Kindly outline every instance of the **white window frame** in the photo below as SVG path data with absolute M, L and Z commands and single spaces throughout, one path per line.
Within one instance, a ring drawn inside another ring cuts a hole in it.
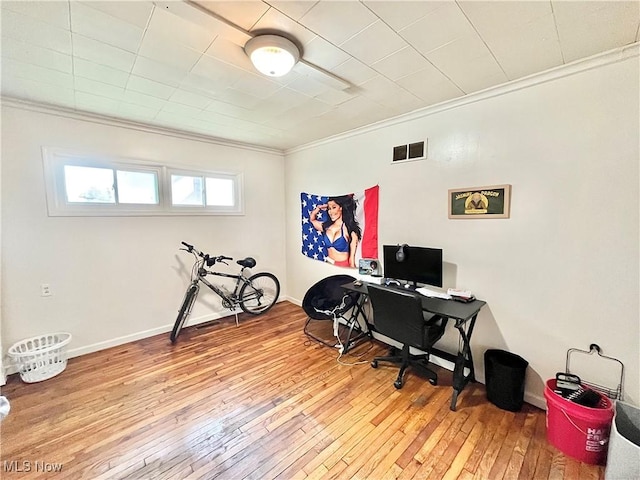
M 158 216 L 203 215 L 244 215 L 243 194 L 243 173 L 210 171 L 165 165 L 130 158 L 112 158 L 43 146 L 42 150 L 48 216 Z M 158 204 L 136 204 L 80 203 L 67 201 L 65 186 L 64 169 L 65 165 L 105 168 L 114 170 L 114 174 L 118 170 L 156 174 L 157 184 Z M 192 206 L 172 205 L 171 174 L 227 179 L 233 180 L 234 198 L 234 205 L 230 206 Z
M 212 209 L 221 214 L 235 214 L 238 206 L 242 204 L 242 176 L 237 174 L 222 173 L 218 172 L 214 173 L 200 170 L 193 170 L 181 168 L 174 168 L 168 167 L 166 170 L 166 184 L 165 189 L 169 194 L 167 199 L 169 203 L 169 211 L 176 213 L 189 213 L 196 214 L 204 209 Z M 205 183 L 203 186 L 205 198 L 204 199 L 204 205 L 173 205 L 171 194 L 171 175 L 177 175 L 199 177 L 203 177 Z M 206 206 L 206 178 L 213 178 L 231 180 L 233 181 L 234 201 L 234 205 L 230 206 Z

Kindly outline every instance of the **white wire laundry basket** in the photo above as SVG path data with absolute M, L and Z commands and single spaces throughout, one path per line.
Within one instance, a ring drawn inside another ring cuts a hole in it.
M 59 374 L 66 368 L 67 362 L 67 351 L 66 346 L 70 342 L 72 337 L 70 333 L 62 332 L 57 333 L 52 333 L 30 338 L 20 341 L 9 348 L 8 354 L 18 366 L 21 379 L 27 383 L 33 383 L 45 380 L 53 377 Z

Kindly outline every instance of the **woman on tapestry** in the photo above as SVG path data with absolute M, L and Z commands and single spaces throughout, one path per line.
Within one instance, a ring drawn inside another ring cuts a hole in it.
M 327 251 L 326 261 L 335 265 L 355 268 L 356 249 L 362 235 L 360 227 L 355 217 L 356 203 L 352 195 L 329 197 L 326 204 L 316 206 L 310 213 L 310 220 L 316 230 L 322 233 L 322 238 Z M 317 218 L 320 211 L 326 211 L 329 218 L 322 222 Z

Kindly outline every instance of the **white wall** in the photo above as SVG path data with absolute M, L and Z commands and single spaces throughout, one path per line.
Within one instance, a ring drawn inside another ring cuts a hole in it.
M 5 352 L 15 341 L 49 332 L 66 331 L 73 333 L 70 355 L 84 353 L 115 344 L 169 330 L 172 326 L 189 279 L 191 256 L 178 250 L 181 240 L 187 241 L 212 254 L 222 254 L 238 258 L 252 255 L 258 262 L 254 271 L 267 270 L 277 274 L 286 293 L 284 234 L 284 162 L 282 153 L 220 145 L 81 119 L 25 110 L 5 105 L 2 112 L 2 339 Z M 123 217 L 47 217 L 43 176 L 42 145 L 219 171 L 244 172 L 245 216 Z M 217 299 L 203 290 L 189 323 L 226 314 Z M 40 297 L 41 283 L 51 284 L 52 297 Z
M 529 362 L 525 400 L 544 407 L 544 382 L 565 368 L 566 350 L 598 343 L 606 354 L 621 359 L 626 367 L 626 400 L 636 404 L 640 401 L 639 372 L 639 127 L 638 51 L 623 61 L 617 57 L 562 70 L 500 90 L 474 97 L 451 108 L 434 108 L 403 122 L 397 121 L 287 153 L 286 159 L 287 263 L 290 296 L 300 302 L 307 288 L 319 279 L 341 270 L 301 256 L 299 192 L 341 194 L 380 184 L 379 245 L 403 243 L 444 248 L 445 286 L 469 289 L 488 303 L 479 316 L 472 342 L 478 379 L 484 380 L 483 355 L 487 348 L 500 348 L 519 354 Z M 511 219 L 448 220 L 447 215 L 447 189 L 510 183 L 512 188 Z M 392 165 L 390 161 L 393 146 L 428 139 L 428 160 Z M 585 379 L 617 386 L 618 378 L 608 370 L 609 378 L 592 378 L 590 370 Z M 445 338 L 445 347 L 455 352 L 458 340 L 454 330 Z

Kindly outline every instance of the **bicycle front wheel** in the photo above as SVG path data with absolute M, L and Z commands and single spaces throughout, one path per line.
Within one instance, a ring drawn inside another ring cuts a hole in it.
M 199 289 L 198 285 L 192 284 L 187 291 L 180 309 L 172 331 L 169 338 L 174 345 L 187 318 L 190 314 Z
M 278 298 L 280 290 L 280 285 L 278 280 L 273 274 L 264 272 L 255 274 L 249 278 L 247 283 L 242 286 L 239 292 L 239 305 L 244 312 L 254 315 L 258 315 L 264 313 L 274 305 Z

